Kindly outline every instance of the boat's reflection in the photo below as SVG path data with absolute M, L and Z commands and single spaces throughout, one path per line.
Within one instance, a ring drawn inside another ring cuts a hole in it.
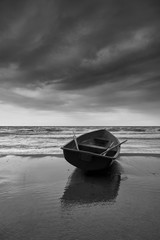
M 80 204 L 90 204 L 94 203 L 103 202 L 114 203 L 116 198 L 117 197 L 120 184 L 121 176 L 121 172 L 120 165 L 116 162 L 114 162 L 108 171 L 103 173 L 86 175 L 78 169 L 75 169 L 71 176 L 69 178 L 68 182 L 65 187 L 63 195 L 61 199 L 63 206 L 69 205 Z

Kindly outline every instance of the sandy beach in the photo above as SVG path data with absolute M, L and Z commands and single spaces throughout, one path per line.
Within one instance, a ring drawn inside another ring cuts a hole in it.
M 6 240 L 21 239 L 25 240 L 56 239 L 68 239 L 66 240 L 85 239 L 124 239 L 129 240 L 142 239 L 149 240 L 151 239 L 158 240 L 160 236 L 160 230 L 159 226 L 160 218 L 160 184 L 160 157 L 155 155 L 149 156 L 145 155 L 139 156 L 132 155 L 126 156 L 121 156 L 112 166 L 109 171 L 102 175 L 85 175 L 80 171 L 68 164 L 61 155 L 57 156 L 35 157 L 8 156 L 0 158 L 0 239 Z

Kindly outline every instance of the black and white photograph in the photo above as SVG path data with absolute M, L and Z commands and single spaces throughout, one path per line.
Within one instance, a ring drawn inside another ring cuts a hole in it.
M 23 0 L 0 0 L 0 240 L 159 240 L 160 236 L 160 85 L 160 0 Z

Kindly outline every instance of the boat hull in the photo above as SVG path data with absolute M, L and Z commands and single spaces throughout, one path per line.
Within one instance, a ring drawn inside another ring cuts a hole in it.
M 85 152 L 73 150 L 65 150 L 64 148 L 64 156 L 65 158 L 68 162 L 76 167 L 81 169 L 85 171 L 92 171 L 101 170 L 109 167 L 113 161 L 114 159 L 101 156 Z

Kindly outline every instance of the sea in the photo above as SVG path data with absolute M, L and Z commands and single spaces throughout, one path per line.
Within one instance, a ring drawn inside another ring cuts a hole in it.
M 113 134 L 118 138 L 120 142 L 127 139 L 127 142 L 121 146 L 121 154 L 160 154 L 160 126 L 147 126 L 143 127 L 141 126 L 137 127 L 133 126 L 97 126 L 49 126 L 4 126 L 0 128 L 0 157 L 9 155 L 28 156 L 35 156 L 39 155 L 43 156 L 54 155 L 58 155 L 62 154 L 61 147 L 69 141 L 73 139 L 73 132 L 78 136 L 84 133 L 103 128 L 105 128 Z

